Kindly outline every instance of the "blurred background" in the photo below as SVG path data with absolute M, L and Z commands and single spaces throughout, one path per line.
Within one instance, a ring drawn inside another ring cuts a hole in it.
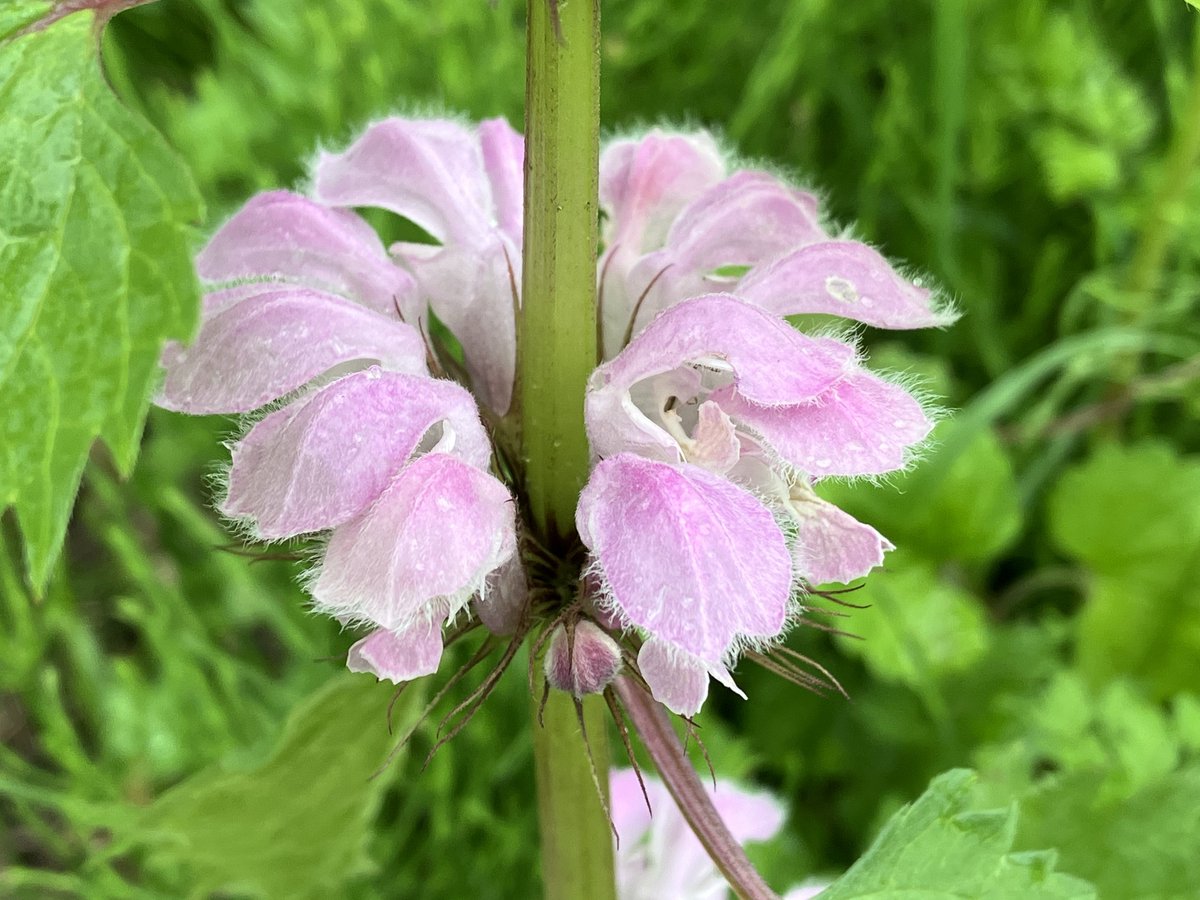
M 1200 897 L 1200 177 L 1200 46 L 1197 13 L 1182 0 L 914 0 L 604 1 L 603 112 L 612 133 L 662 121 L 718 129 L 735 148 L 823 191 L 835 219 L 947 288 L 966 315 L 944 333 L 865 334 L 875 367 L 913 373 L 954 412 L 921 467 L 884 485 L 828 485 L 829 494 L 900 547 L 853 599 L 871 607 L 838 624 L 863 640 L 799 630 L 789 641 L 836 673 L 852 698 L 818 698 L 746 664 L 737 675 L 750 701 L 719 691 L 699 721 L 717 773 L 774 790 L 791 809 L 784 835 L 751 851 L 773 885 L 838 874 L 856 859 L 888 816 L 948 767 L 977 769 L 976 809 L 1020 805 L 1017 848 L 1057 848 L 1059 869 L 1093 881 L 1105 899 Z M 25 591 L 11 516 L 0 532 L 0 896 L 189 896 L 513 898 L 538 896 L 528 688 L 518 665 L 473 724 L 422 771 L 433 724 L 373 780 L 394 739 L 381 726 L 391 690 L 341 673 L 348 636 L 306 611 L 294 562 L 236 556 L 214 514 L 208 482 L 237 423 L 152 413 L 135 477 L 121 483 L 101 449 L 88 467 L 63 559 L 43 598 Z M 208 232 L 256 190 L 297 184 L 316 146 L 343 142 L 373 116 L 436 109 L 522 121 L 524 7 L 481 0 L 164 0 L 118 15 L 105 34 L 108 74 L 120 96 L 158 126 L 190 165 L 208 201 Z M 423 702 L 415 690 L 394 709 L 398 729 Z

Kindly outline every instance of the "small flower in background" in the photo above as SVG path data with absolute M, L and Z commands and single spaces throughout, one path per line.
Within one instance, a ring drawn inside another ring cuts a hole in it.
M 610 777 L 610 802 L 616 836 L 616 861 L 619 900 L 724 900 L 731 896 L 728 885 L 661 782 L 644 775 L 640 785 L 638 775 L 633 769 L 614 770 Z M 720 778 L 706 790 L 735 840 L 742 844 L 768 841 L 779 833 L 787 816 L 784 806 L 768 792 L 748 791 Z M 803 900 L 816 896 L 827 884 L 794 887 L 783 900 Z
M 742 656 L 810 688 L 837 686 L 825 668 L 779 643 L 790 625 L 814 624 L 815 600 L 838 598 L 820 586 L 865 576 L 893 546 L 876 531 L 821 499 L 813 488 L 824 477 L 875 477 L 906 467 L 929 432 L 932 420 L 909 389 L 867 370 L 854 341 L 827 333 L 806 336 L 783 318 L 793 314 L 827 314 L 883 328 L 932 327 L 952 320 L 929 291 L 898 273 L 871 247 L 826 232 L 816 197 L 764 171 L 732 171 L 710 135 L 663 133 L 610 143 L 601 157 L 600 189 L 605 245 L 597 270 L 603 347 L 586 396 L 586 429 L 596 464 L 576 508 L 577 544 L 553 548 L 525 522 L 521 451 L 511 420 L 521 279 L 523 140 L 501 119 L 470 126 L 452 120 L 391 118 L 371 126 L 343 152 L 319 155 L 311 198 L 279 190 L 255 197 L 215 234 L 196 261 L 206 289 L 202 330 L 191 347 L 169 346 L 161 405 L 184 412 L 248 414 L 248 428 L 235 445 L 220 509 L 256 541 L 321 537 L 320 560 L 305 577 L 315 608 L 367 633 L 348 652 L 347 666 L 400 684 L 438 670 L 444 645 L 480 624 L 509 641 L 500 663 L 473 697 L 480 702 L 528 634 L 536 631 L 535 652 L 547 647 L 546 683 L 576 696 L 605 691 L 622 670 L 669 709 L 687 718 L 702 708 L 711 676 L 740 694 L 731 672 Z M 420 225 L 437 243 L 384 245 L 354 208 L 381 207 Z

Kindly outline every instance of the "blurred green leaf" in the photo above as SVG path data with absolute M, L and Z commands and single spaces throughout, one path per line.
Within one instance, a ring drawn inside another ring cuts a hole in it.
M 954 770 L 936 777 L 921 797 L 895 814 L 862 858 L 821 895 L 822 900 L 847 900 L 851 898 L 884 896 L 912 900 L 937 900 L 941 898 L 1092 898 L 1097 895 L 1090 885 L 1074 877 L 1056 872 L 1053 851 L 1012 853 L 1017 821 L 1017 808 L 982 812 L 970 811 L 969 800 L 976 776 L 967 770 Z
M 933 567 L 927 563 L 897 559 L 898 552 L 892 554 L 885 570 L 875 572 L 853 596 L 855 603 L 870 604 L 868 609 L 854 612 L 850 628 L 861 640 L 838 636 L 838 644 L 844 652 L 860 656 L 877 677 L 918 687 L 969 668 L 986 653 L 989 637 L 984 611 L 972 595 L 939 579 Z
M 1093 575 L 1087 602 L 1079 617 L 1077 649 L 1079 665 L 1094 682 L 1122 671 L 1145 677 L 1162 698 L 1182 689 L 1200 689 L 1200 673 L 1194 663 L 1200 651 L 1200 459 L 1179 455 L 1168 443 L 1147 442 L 1128 448 L 1112 444 L 1101 445 L 1091 457 L 1064 475 L 1048 501 L 1050 535 L 1062 549 L 1086 563 Z
M 373 777 L 397 740 L 386 728 L 385 714 L 395 686 L 360 676 L 340 675 L 300 704 L 289 718 L 274 752 L 264 764 L 245 772 L 206 771 L 193 776 L 159 798 L 146 812 L 140 827 L 152 839 L 155 865 L 159 870 L 179 868 L 193 897 L 219 890 L 246 891 L 269 898 L 327 897 L 335 886 L 365 863 L 364 846 L 383 793 L 391 781 L 387 774 Z M 402 734 L 420 705 L 420 691 L 408 691 L 396 706 L 394 722 Z
M 27 561 L 35 587 L 43 585 L 59 549 L 89 450 L 96 437 L 104 438 L 122 472 L 128 473 L 135 459 L 162 343 L 168 338 L 184 338 L 193 330 L 199 297 L 189 252 L 190 224 L 200 219 L 203 205 L 186 169 L 153 128 L 118 102 L 101 78 L 93 14 L 72 14 L 48 27 L 0 43 L 0 288 L 7 306 L 0 322 L 0 390 L 5 408 L 0 435 L 0 506 L 14 505 L 24 531 Z

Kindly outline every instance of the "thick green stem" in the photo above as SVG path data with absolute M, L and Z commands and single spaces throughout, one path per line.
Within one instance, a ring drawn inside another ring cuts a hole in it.
M 595 308 L 598 225 L 599 61 L 599 0 L 560 0 L 561 42 L 556 34 L 549 0 L 529 0 L 527 82 L 523 301 L 520 327 L 519 392 L 527 495 L 534 526 L 552 540 L 572 534 L 575 503 L 588 474 L 589 450 L 583 423 L 585 383 L 596 364 Z
M 613 861 L 613 839 L 607 815 L 601 804 L 571 696 L 553 691 L 544 711 L 543 725 L 533 724 L 542 854 L 543 881 L 547 900 L 616 900 Z M 608 748 L 606 739 L 607 710 L 601 697 L 593 696 L 583 701 L 586 732 L 599 785 L 607 796 Z
M 518 396 L 529 526 L 550 546 L 568 554 L 575 541 L 573 523 L 577 497 L 587 477 L 590 459 L 582 415 L 587 380 L 596 363 L 596 272 L 598 219 L 599 69 L 599 0 L 528 0 L 525 199 L 522 305 L 519 328 Z M 608 759 L 605 708 L 594 697 L 584 704 L 587 736 L 595 766 L 593 771 L 571 697 L 556 693 L 546 706 L 543 726 L 533 723 L 545 894 L 551 900 L 615 900 L 611 831 L 596 788 L 607 791 Z

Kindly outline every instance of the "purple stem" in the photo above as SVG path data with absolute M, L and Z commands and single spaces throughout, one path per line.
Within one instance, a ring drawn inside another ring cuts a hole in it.
M 665 711 L 645 690 L 626 676 L 616 679 L 615 687 L 629 716 L 671 795 L 695 834 L 730 886 L 742 900 L 781 900 L 765 882 L 746 856 L 742 847 L 732 835 L 716 810 L 708 793 L 701 783 Z

